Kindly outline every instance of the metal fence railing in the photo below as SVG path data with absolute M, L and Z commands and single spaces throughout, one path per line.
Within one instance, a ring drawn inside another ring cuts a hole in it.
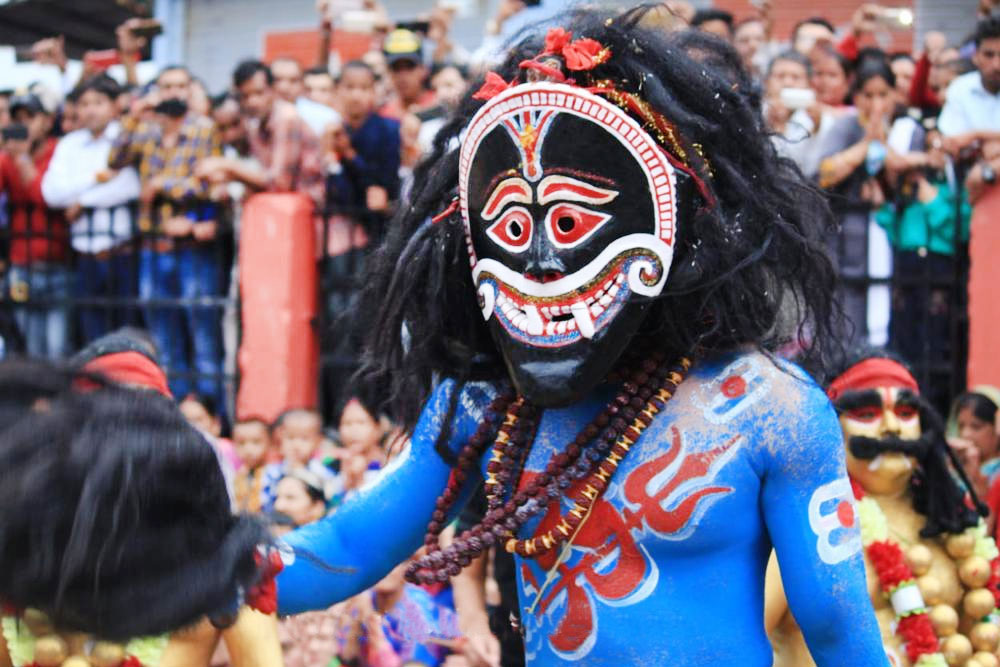
M 124 326 L 146 329 L 177 399 L 193 392 L 217 405 L 224 414 L 231 414 L 237 379 L 234 360 L 239 338 L 237 291 L 231 283 L 235 249 L 232 219 L 226 209 L 200 202 L 188 203 L 172 221 L 157 220 L 150 230 L 140 225 L 136 202 L 108 209 L 82 209 L 76 219 L 68 222 L 63 212 L 27 203 L 9 202 L 5 209 L 6 220 L 0 236 L 6 267 L 2 304 L 3 320 L 16 326 L 13 351 L 56 359 L 67 358 L 99 336 Z

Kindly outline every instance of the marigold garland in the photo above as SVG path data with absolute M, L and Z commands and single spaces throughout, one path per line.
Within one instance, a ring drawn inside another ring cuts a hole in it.
M 15 666 L 30 667 L 34 664 L 34 646 L 36 638 L 16 617 L 5 615 L 0 619 L 3 637 L 7 644 L 10 656 Z M 125 647 L 127 656 L 121 667 L 136 667 L 153 666 L 159 664 L 168 642 L 168 635 L 140 638 L 131 640 Z
M 866 496 L 860 486 L 852 481 L 854 493 L 858 500 L 858 513 L 861 526 L 862 542 L 879 579 L 880 588 L 887 596 L 903 586 L 915 584 L 915 578 L 912 571 L 905 561 L 903 552 L 897 543 L 888 537 L 888 520 L 875 500 Z M 909 661 L 920 667 L 930 667 L 946 664 L 925 606 L 897 616 L 896 634 L 903 640 Z

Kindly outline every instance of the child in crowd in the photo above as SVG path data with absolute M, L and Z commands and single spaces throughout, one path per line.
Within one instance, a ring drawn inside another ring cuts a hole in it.
M 219 416 L 215 400 L 211 397 L 192 392 L 184 396 L 179 403 L 179 409 L 189 423 L 208 437 L 210 442 L 219 454 L 233 470 L 237 470 L 241 463 L 230 440 L 222 436 L 222 422 Z
M 277 484 L 285 475 L 294 470 L 303 468 L 317 475 L 324 485 L 332 485 L 335 481 L 333 472 L 321 463 L 316 457 L 323 437 L 321 416 L 313 409 L 293 409 L 281 415 L 275 425 L 273 433 L 281 453 L 281 461 L 267 466 L 263 474 L 262 493 L 262 511 L 270 511 L 277 496 Z
M 339 454 L 339 487 L 331 500 L 335 507 L 354 491 L 373 479 L 386 461 L 384 452 L 381 445 L 385 430 L 373 411 L 360 397 L 350 396 L 342 407 L 339 420 L 339 435 L 341 447 Z
M 297 527 L 319 520 L 326 514 L 327 505 L 326 490 L 326 485 L 320 477 L 311 471 L 301 468 L 289 472 L 278 482 L 274 511 L 290 518 Z
M 395 667 L 415 660 L 431 666 L 441 665 L 447 657 L 449 645 L 454 645 L 460 635 L 454 610 L 436 603 L 429 593 L 422 588 L 405 582 L 404 575 L 408 560 L 400 564 L 371 589 L 346 601 L 341 628 L 344 643 L 339 656 L 343 664 L 353 663 L 370 667 Z
M 285 667 L 319 667 L 334 664 L 338 650 L 336 632 L 338 625 L 339 605 L 323 611 L 313 611 L 288 617 L 281 620 L 279 633 L 282 643 Z M 299 468 L 285 475 L 277 484 L 277 495 L 272 516 L 286 517 L 296 528 L 319 520 L 325 515 L 327 507 L 324 482 L 315 474 L 303 468 Z
M 238 421 L 233 428 L 233 440 L 235 451 L 241 462 L 236 474 L 234 485 L 237 511 L 256 513 L 260 511 L 264 500 L 262 492 L 268 455 L 271 449 L 271 437 L 270 426 L 263 419 L 256 417 L 248 417 Z
M 356 395 L 351 395 L 344 403 L 339 420 L 339 435 L 346 454 L 360 456 L 367 460 L 371 470 L 378 470 L 385 464 L 385 453 L 381 446 L 385 431 L 374 410 L 364 399 Z

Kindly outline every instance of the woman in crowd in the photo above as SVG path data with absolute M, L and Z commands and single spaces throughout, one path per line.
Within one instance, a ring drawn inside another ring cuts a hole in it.
M 1000 457 L 1000 438 L 997 427 L 997 415 L 1000 404 L 1000 389 L 987 385 L 980 385 L 961 395 L 954 401 L 948 423 L 949 443 L 958 455 L 978 496 L 987 498 L 990 509 L 990 522 L 995 524 L 1000 505 Z
M 885 344 L 888 334 L 888 287 L 883 285 L 869 286 L 866 277 L 888 278 L 891 273 L 890 254 L 884 233 L 870 220 L 872 211 L 884 204 L 890 193 L 888 171 L 901 168 L 905 161 L 889 144 L 893 107 L 894 75 L 885 59 L 870 57 L 862 60 L 851 89 L 851 97 L 857 112 L 837 119 L 824 138 L 819 169 L 819 185 L 829 191 L 831 207 L 839 219 L 839 232 L 830 240 L 831 250 L 843 281 L 840 294 L 848 322 L 844 337 L 848 343 L 868 339 L 875 345 Z M 822 100 L 821 89 L 816 89 Z
M 826 44 L 818 44 L 810 54 L 810 61 L 812 66 L 811 79 L 812 86 L 816 92 L 818 101 L 834 110 L 845 111 L 851 86 L 852 67 L 850 61 L 830 45 Z

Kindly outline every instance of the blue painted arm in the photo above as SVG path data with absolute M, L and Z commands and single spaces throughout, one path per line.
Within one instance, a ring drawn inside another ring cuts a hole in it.
M 301 528 L 286 536 L 285 541 L 295 554 L 277 579 L 279 614 L 290 614 L 326 608 L 371 586 L 421 546 L 423 534 L 434 510 L 436 498 L 444 491 L 451 470 L 434 449 L 454 386 L 454 382 L 446 381 L 437 388 L 428 401 L 413 434 L 410 447 L 385 469 L 376 483 L 358 493 L 338 508 L 332 516 Z M 448 445 L 457 453 L 475 431 L 486 407 L 493 398 L 492 390 L 482 385 L 468 385 L 462 392 Z M 470 480 L 466 498 L 475 480 Z
M 764 516 L 778 559 L 789 606 L 802 631 L 813 658 L 819 667 L 887 665 L 887 660 L 866 585 L 859 526 L 852 502 L 853 496 L 846 474 L 842 432 L 832 406 L 818 387 L 787 376 L 786 395 L 777 410 L 784 412 L 783 422 L 789 426 L 774 430 L 770 442 L 759 443 L 763 478 L 762 499 Z

